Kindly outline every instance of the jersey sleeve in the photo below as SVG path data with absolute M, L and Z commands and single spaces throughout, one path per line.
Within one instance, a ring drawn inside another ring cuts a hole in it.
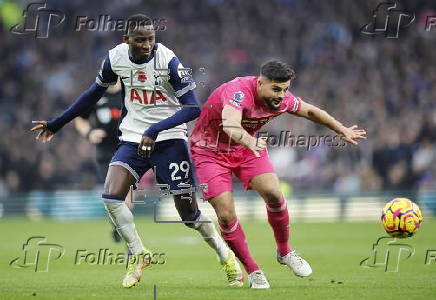
M 244 109 L 249 107 L 249 98 L 250 96 L 247 91 L 246 91 L 238 86 L 230 86 L 232 87 L 227 87 L 223 92 L 221 96 L 221 100 L 223 104 L 223 106 L 225 105 L 229 105 L 234 108 L 241 111 Z
M 178 98 L 182 96 L 188 92 L 188 91 L 193 90 L 196 86 L 193 80 L 192 76 L 192 72 L 190 68 L 184 68 L 178 58 L 175 55 L 168 64 L 169 73 L 170 79 L 169 77 L 169 82 L 173 88 L 175 92 L 175 96 Z
M 108 87 L 108 86 L 116 84 L 118 77 L 118 75 L 113 72 L 110 61 L 109 56 L 106 56 L 106 57 L 102 63 L 101 68 L 96 78 L 96 83 L 101 86 L 104 87 Z
M 300 111 L 301 107 L 301 98 L 299 97 L 294 96 L 291 92 L 290 95 L 289 100 L 287 104 L 288 105 L 288 109 L 287 112 L 290 113 L 297 113 Z

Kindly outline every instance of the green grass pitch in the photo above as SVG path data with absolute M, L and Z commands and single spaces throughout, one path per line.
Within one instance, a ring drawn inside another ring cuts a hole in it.
M 436 259 L 425 265 L 427 250 L 433 250 L 432 255 L 436 257 L 436 219 L 425 219 L 421 231 L 414 237 L 398 241 L 414 247 L 416 253 L 407 260 L 404 253 L 400 254 L 399 272 L 385 272 L 384 268 L 363 268 L 359 263 L 371 254 L 373 244 L 384 234 L 379 223 L 332 223 L 314 224 L 298 223 L 292 225 L 292 242 L 297 251 L 310 262 L 314 272 L 310 278 L 297 278 L 285 267 L 278 264 L 275 259 L 275 248 L 270 228 L 266 222 L 242 221 L 252 254 L 267 276 L 271 285 L 271 290 L 250 290 L 246 283 L 242 289 L 229 289 L 216 257 L 195 232 L 180 224 L 157 224 L 146 218 L 136 218 L 136 224 L 146 246 L 155 252 L 165 253 L 166 263 L 153 265 L 151 269 L 145 271 L 141 283 L 130 289 L 121 288 L 121 282 L 125 269 L 122 265 L 108 265 L 74 264 L 76 249 L 85 249 L 89 252 L 96 252 L 101 248 L 108 248 L 115 253 L 124 251 L 124 246 L 112 242 L 109 236 L 109 226 L 105 220 L 65 222 L 43 221 L 34 223 L 24 219 L 4 218 L 0 220 L 0 299 L 154 299 L 152 286 L 156 285 L 157 299 L 199 299 L 203 300 L 226 299 L 384 299 L 436 299 Z M 15 258 L 22 256 L 22 244 L 31 236 L 47 236 L 47 243 L 61 244 L 66 251 L 61 259 L 50 261 L 48 272 L 35 272 L 34 267 L 14 268 L 8 264 Z

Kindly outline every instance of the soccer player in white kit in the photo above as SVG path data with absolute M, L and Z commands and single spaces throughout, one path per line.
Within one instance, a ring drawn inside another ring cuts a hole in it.
M 187 130 L 186 123 L 198 117 L 200 112 L 194 92 L 195 84 L 191 79 L 184 77 L 185 70 L 175 54 L 162 44 L 155 42 L 155 32 L 151 19 L 143 15 L 134 15 L 128 19 L 123 42 L 110 50 L 94 83 L 60 116 L 50 121 L 32 121 L 36 125 L 30 130 L 39 132 L 36 138 L 44 143 L 50 141 L 55 133 L 71 120 L 87 111 L 101 98 L 107 87 L 116 83 L 118 76 L 121 80 L 124 100 L 119 127 L 119 136 L 120 142 L 109 166 L 102 197 L 107 211 L 119 232 L 126 242 L 131 255 L 128 270 L 121 284 L 125 287 L 131 287 L 141 280 L 143 268 L 150 266 L 151 251 L 145 248 L 135 227 L 132 213 L 124 202 L 131 185 L 136 184 L 145 172 L 155 167 L 155 175 L 158 183 L 168 186 L 174 198 L 175 204 L 181 218 L 187 226 L 198 231 L 204 239 L 217 253 L 230 286 L 242 286 L 242 272 L 234 254 L 223 241 L 208 217 L 204 216 L 198 208 L 194 193 L 195 185 L 190 157 L 187 146 Z

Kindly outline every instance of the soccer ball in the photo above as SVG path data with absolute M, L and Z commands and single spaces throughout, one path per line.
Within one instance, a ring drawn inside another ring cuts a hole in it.
M 410 200 L 406 198 L 395 198 L 386 204 L 383 209 L 381 218 L 381 222 L 383 227 L 389 235 L 393 237 L 404 238 L 410 237 L 416 233 L 419 229 L 421 225 L 423 218 L 419 206 Z

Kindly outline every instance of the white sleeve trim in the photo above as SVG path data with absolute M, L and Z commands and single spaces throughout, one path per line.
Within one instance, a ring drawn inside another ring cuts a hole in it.
M 300 105 L 300 98 L 298 97 L 294 97 L 294 103 L 293 108 L 289 111 L 292 112 L 296 112 Z

